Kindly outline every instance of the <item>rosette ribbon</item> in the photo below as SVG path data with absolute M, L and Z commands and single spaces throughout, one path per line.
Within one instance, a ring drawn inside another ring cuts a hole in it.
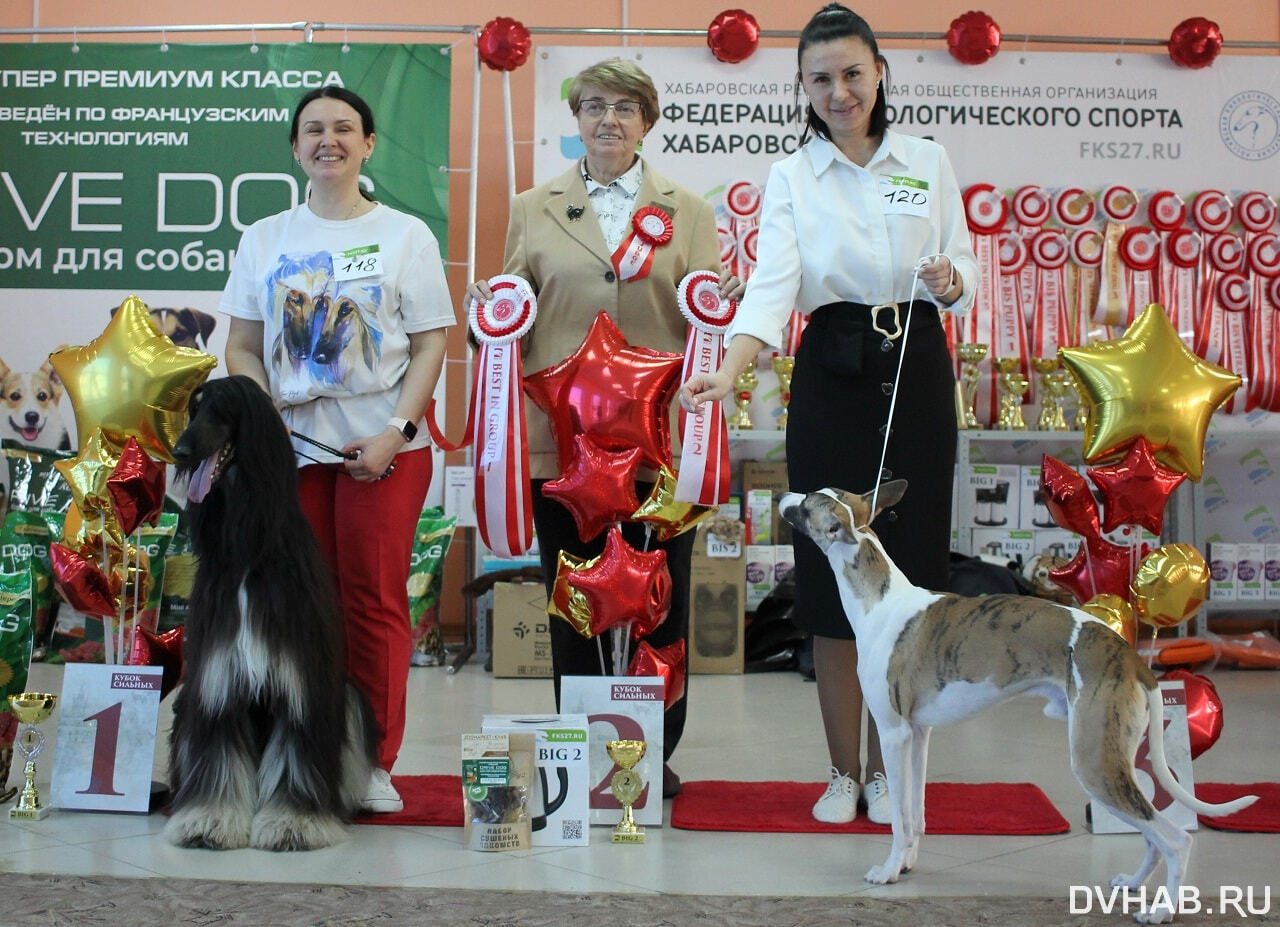
M 969 314 L 969 323 L 965 341 L 990 345 L 989 358 L 1007 356 L 1000 351 L 1009 349 L 1009 337 L 1001 337 L 1001 273 L 1000 234 L 1008 216 L 1009 206 L 1003 195 L 990 184 L 981 183 L 968 186 L 963 195 L 966 217 L 982 281 L 976 290 L 974 310 Z M 999 397 L 995 385 L 996 372 L 988 360 L 988 375 L 982 379 L 977 407 L 986 409 L 985 420 L 989 423 L 997 418 Z
M 1068 281 L 1072 337 L 1072 345 L 1082 345 L 1088 343 L 1092 328 L 1092 313 L 1097 301 L 1098 271 L 1102 258 L 1103 242 L 1102 235 L 1094 228 L 1081 228 L 1072 232 L 1070 240 L 1071 263 Z
M 1028 312 L 1023 300 L 1022 276 L 1024 269 L 1031 261 L 1027 240 L 1017 231 L 1004 231 L 999 237 L 1000 290 L 997 323 L 995 329 L 994 352 L 992 358 L 1018 357 L 1021 362 L 1021 372 L 1025 374 L 1029 371 L 1029 344 L 1026 320 Z M 998 396 L 993 409 L 993 419 L 998 413 Z
M 1017 225 L 1018 232 L 1030 243 L 1052 214 L 1052 200 L 1041 187 L 1034 185 L 1027 185 L 1017 189 L 1011 197 L 1011 213 Z M 1023 268 L 1020 276 L 1023 306 L 1032 306 L 1036 305 L 1038 280 L 1038 264 L 1031 260 Z
M 1038 271 L 1032 322 L 1032 356 L 1036 358 L 1056 358 L 1058 347 L 1076 345 L 1069 319 L 1065 268 L 1071 248 L 1064 232 L 1054 229 L 1039 231 L 1030 241 L 1030 254 Z
M 612 256 L 612 263 L 618 278 L 624 282 L 646 277 L 651 271 L 655 249 L 669 243 L 673 235 L 673 225 L 671 217 L 663 210 L 653 205 L 637 209 L 632 218 L 632 232 L 621 243 Z
M 728 501 L 731 475 L 726 418 L 723 405 L 718 403 L 704 403 L 696 414 L 680 408 L 681 461 L 674 500 L 702 505 L 717 505 Z M 678 306 L 689 324 L 681 381 L 686 382 L 695 375 L 714 373 L 725 356 L 723 336 L 736 314 L 737 302 L 724 299 L 720 292 L 718 275 L 709 271 L 698 271 L 686 275 L 677 286 Z
M 1167 284 L 1163 293 L 1165 310 L 1183 342 L 1191 349 L 1196 343 L 1196 322 L 1200 301 L 1198 289 L 1198 270 L 1201 260 L 1203 240 L 1201 234 L 1188 228 L 1182 228 L 1171 233 L 1167 240 L 1164 266 L 1168 269 L 1165 278 Z
M 529 550 L 533 536 L 528 440 L 522 385 L 523 377 L 519 339 L 531 329 L 537 314 L 536 299 L 529 282 L 515 275 L 498 275 L 488 280 L 494 298 L 483 303 L 468 301 L 469 325 L 481 348 L 477 353 L 465 439 L 450 443 L 435 424 L 433 401 L 426 418 L 431 437 L 444 450 L 453 451 L 474 443 L 475 491 L 478 527 L 485 544 L 501 557 L 515 557 Z
M 1139 202 L 1137 194 L 1125 186 L 1114 185 L 1104 190 L 1100 195 L 1100 205 L 1106 219 L 1103 235 L 1104 240 L 1097 308 L 1095 312 L 1095 319 L 1105 325 L 1126 325 L 1133 320 L 1127 317 L 1129 304 L 1123 260 L 1121 254 L 1121 242 L 1126 230 L 1126 223 L 1137 213 Z
M 1274 234 L 1267 233 L 1253 236 L 1246 249 L 1246 259 L 1252 282 L 1250 340 L 1251 377 L 1248 383 L 1249 388 L 1247 409 L 1261 408 L 1271 411 L 1280 411 L 1280 297 L 1280 239 Z
M 1155 300 L 1168 310 L 1175 266 L 1170 259 L 1170 242 L 1173 235 L 1183 228 L 1188 212 L 1186 204 L 1178 194 L 1169 190 L 1162 190 L 1149 195 L 1147 208 L 1148 222 L 1158 235 L 1160 251 L 1158 263 L 1159 271 L 1155 281 Z
M 1246 317 L 1250 302 L 1250 283 L 1244 272 L 1245 250 L 1240 237 L 1229 233 L 1219 233 L 1209 236 L 1206 245 L 1207 259 L 1202 288 L 1203 303 L 1197 333 L 1195 353 L 1209 362 L 1225 368 L 1243 377 L 1248 375 Z M 1244 394 L 1237 391 L 1220 408 L 1228 414 L 1242 412 L 1245 405 Z
M 1162 302 L 1157 287 L 1159 270 L 1160 246 L 1160 237 L 1153 229 L 1143 226 L 1135 226 L 1127 229 L 1121 237 L 1119 253 L 1126 270 L 1127 307 L 1124 316 L 1124 326 L 1128 326 L 1146 306 L 1153 302 Z

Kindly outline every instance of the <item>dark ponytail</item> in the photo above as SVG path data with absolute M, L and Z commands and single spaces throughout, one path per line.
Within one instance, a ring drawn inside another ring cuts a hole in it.
M 889 122 L 886 99 L 889 87 L 889 73 L 887 60 L 880 53 L 875 35 L 865 19 L 840 3 L 833 2 L 827 4 L 813 16 L 800 33 L 797 56 L 798 60 L 797 102 L 799 94 L 799 71 L 805 50 L 811 45 L 849 37 L 861 39 L 871 51 L 875 61 L 884 67 L 884 76 L 877 91 L 877 98 L 871 111 L 868 132 L 870 136 L 881 137 L 888 128 Z M 804 144 L 811 133 L 827 140 L 831 139 L 829 127 L 815 112 L 811 105 L 806 105 L 805 125 L 799 143 Z

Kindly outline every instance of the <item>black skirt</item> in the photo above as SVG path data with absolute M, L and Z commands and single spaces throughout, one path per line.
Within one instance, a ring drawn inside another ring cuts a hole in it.
M 837 302 L 815 310 L 804 332 L 793 372 L 786 438 L 790 490 L 804 493 L 830 487 L 861 493 L 875 489 L 902 339 L 890 340 L 874 328 L 869 306 Z M 873 524 L 890 557 L 915 584 L 940 591 L 948 585 L 951 507 L 956 447 L 955 377 L 937 307 L 924 300 L 913 304 L 883 479 L 906 479 L 909 485 L 902 500 Z M 797 533 L 794 538 L 796 595 L 792 618 L 796 625 L 817 636 L 852 639 L 829 562 L 813 542 Z M 893 332 L 890 311 L 879 311 L 880 328 Z M 905 324 L 906 306 L 899 311 Z

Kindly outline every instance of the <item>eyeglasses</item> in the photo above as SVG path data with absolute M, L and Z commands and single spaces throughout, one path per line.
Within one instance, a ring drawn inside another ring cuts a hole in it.
M 608 103 L 601 100 L 592 99 L 580 101 L 579 112 L 589 118 L 599 118 L 603 116 L 607 109 L 612 109 L 619 119 L 632 119 L 640 115 L 642 107 L 638 101 L 624 100 L 613 103 Z

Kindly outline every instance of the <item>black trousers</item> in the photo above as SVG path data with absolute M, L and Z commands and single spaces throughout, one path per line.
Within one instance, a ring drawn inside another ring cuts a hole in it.
M 786 440 L 790 490 L 803 493 L 829 487 L 860 493 L 875 489 L 893 385 L 901 355 L 902 339 L 890 340 L 874 329 L 870 307 L 836 302 L 813 312 L 798 349 L 791 389 Z M 883 479 L 907 479 L 908 487 L 902 501 L 875 521 L 874 527 L 889 556 L 913 583 L 934 590 L 946 589 L 949 579 L 950 517 L 956 443 L 955 381 L 944 332 L 935 305 L 917 300 L 913 307 Z M 823 637 L 853 639 L 827 557 L 813 542 L 797 533 L 794 542 L 796 589 L 793 619 L 797 626 Z M 880 328 L 892 331 L 889 312 L 880 310 Z M 902 323 L 907 318 L 905 305 L 900 311 Z
M 571 513 L 555 499 L 542 495 L 543 480 L 533 480 L 532 485 L 534 522 L 549 599 L 554 583 L 560 550 L 585 558 L 595 557 L 603 551 L 606 531 L 588 543 L 582 541 Z M 651 541 L 649 549 L 659 548 L 665 550 L 672 583 L 672 600 L 668 618 L 643 639 L 658 650 L 682 639 L 688 642 L 690 573 L 695 531 L 689 530 L 665 542 Z M 559 710 L 562 677 L 566 675 L 602 675 L 598 640 L 583 638 L 566 620 L 551 617 L 550 624 L 556 704 Z M 686 671 L 685 695 L 664 713 L 664 761 L 669 759 L 681 739 L 687 715 L 688 680 Z M 638 522 L 623 522 L 623 537 L 638 550 L 644 547 L 646 525 Z M 637 497 L 643 501 L 652 490 L 652 484 L 637 482 Z M 609 649 L 605 641 L 606 668 L 610 661 Z

